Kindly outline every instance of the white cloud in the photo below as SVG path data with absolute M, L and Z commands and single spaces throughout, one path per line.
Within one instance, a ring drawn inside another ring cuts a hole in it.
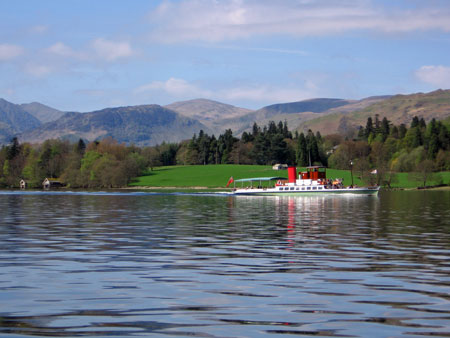
M 49 28 L 47 25 L 37 25 L 30 28 L 30 32 L 33 34 L 43 34 L 47 32 Z
M 183 79 L 171 78 L 166 81 L 155 81 L 137 88 L 133 91 L 137 95 L 151 95 L 161 91 L 166 94 L 173 96 L 177 100 L 185 99 L 204 98 L 217 100 L 237 102 L 240 101 L 246 101 L 253 102 L 257 104 L 264 104 L 268 102 L 291 102 L 316 97 L 319 93 L 319 87 L 315 82 L 307 81 L 303 87 L 288 86 L 284 87 L 278 87 L 273 85 L 261 84 L 238 86 L 234 86 L 230 88 L 224 88 L 213 90 L 204 89 Z
M 308 83 L 303 87 L 297 87 L 293 86 L 285 87 L 280 87 L 264 84 L 250 86 L 236 87 L 222 90 L 218 93 L 221 99 L 236 101 L 252 101 L 256 103 L 273 102 L 293 102 L 318 96 L 318 87 L 312 83 Z
M 195 85 L 188 82 L 182 79 L 170 78 L 164 82 L 159 81 L 155 81 L 145 85 L 138 87 L 135 91 L 136 94 L 141 94 L 156 91 L 163 91 L 171 95 L 179 97 L 188 97 L 192 98 L 199 97 L 209 97 L 213 94 L 210 91 L 201 89 Z
M 45 50 L 48 52 L 56 55 L 68 57 L 66 56 L 75 56 L 76 54 L 70 47 L 61 42 L 57 42 Z
M 439 65 L 438 66 L 432 65 L 423 66 L 415 72 L 416 77 L 421 81 L 432 85 L 441 88 L 450 88 L 450 67 Z
M 92 41 L 91 46 L 99 58 L 109 61 L 115 61 L 121 59 L 127 58 L 134 55 L 134 52 L 128 42 L 122 41 L 118 42 L 104 39 L 103 38 L 99 38 Z
M 150 20 L 154 27 L 152 37 L 161 41 L 169 42 L 184 41 L 207 41 L 212 42 L 246 38 L 252 36 L 261 36 L 273 34 L 283 34 L 299 36 L 333 35 L 349 31 L 360 30 L 366 30 L 389 33 L 408 32 L 423 30 L 437 30 L 450 31 L 450 8 L 414 8 L 410 9 L 392 8 L 382 8 L 376 1 L 360 0 L 335 1 L 329 0 L 306 1 L 236 0 L 186 0 L 176 1 L 166 0 L 150 14 Z
M 13 59 L 23 54 L 23 48 L 19 46 L 15 45 L 7 44 L 0 44 L 0 62 L 3 61 L 8 61 Z
M 43 64 L 29 63 L 25 66 L 25 71 L 35 77 L 42 77 L 47 75 L 50 74 L 53 70 L 51 66 Z

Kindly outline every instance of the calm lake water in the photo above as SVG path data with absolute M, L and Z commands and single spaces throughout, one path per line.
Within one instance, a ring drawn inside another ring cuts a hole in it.
M 351 337 L 389 337 L 450 336 L 450 191 L 381 192 L 379 196 L 293 197 L 237 197 L 195 194 L 87 193 L 0 192 L 0 337 L 46 336 L 51 337 L 118 337 L 122 336 L 189 337 L 283 337 L 298 336 Z

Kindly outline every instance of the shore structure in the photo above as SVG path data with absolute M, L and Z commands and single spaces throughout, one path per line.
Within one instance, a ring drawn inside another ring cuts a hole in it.
M 343 185 L 343 180 L 338 178 L 334 179 L 327 179 L 326 174 L 326 167 L 318 166 L 311 166 L 306 168 L 306 171 L 297 173 L 297 168 L 293 166 L 288 168 L 288 180 L 281 177 L 269 177 L 249 178 L 233 180 L 234 186 L 232 190 L 232 194 L 237 195 L 292 195 L 323 194 L 349 194 L 372 195 L 377 195 L 380 187 L 379 186 L 369 187 L 358 187 L 354 185 L 346 186 Z M 263 182 L 275 182 L 273 186 L 269 183 L 268 186 L 263 186 Z M 241 187 L 236 187 L 236 183 L 241 183 Z

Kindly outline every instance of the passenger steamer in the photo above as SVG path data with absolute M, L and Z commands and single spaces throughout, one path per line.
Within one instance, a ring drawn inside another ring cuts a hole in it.
M 289 195 L 324 194 L 351 194 L 376 195 L 379 190 L 379 186 L 371 187 L 359 187 L 351 185 L 346 187 L 343 184 L 342 179 L 336 179 L 332 180 L 326 178 L 326 168 L 319 166 L 311 166 L 306 168 L 306 172 L 299 172 L 297 177 L 297 171 L 296 167 L 288 167 L 288 180 L 281 177 L 266 177 L 252 178 L 233 180 L 234 184 L 232 194 L 237 195 Z M 273 186 L 263 187 L 263 182 L 276 182 Z M 236 187 L 236 183 L 241 183 L 241 187 Z M 247 184 L 246 188 L 243 184 Z

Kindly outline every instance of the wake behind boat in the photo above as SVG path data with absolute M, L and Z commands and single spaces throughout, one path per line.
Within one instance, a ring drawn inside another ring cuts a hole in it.
M 316 194 L 351 194 L 376 195 L 379 190 L 380 186 L 370 187 L 359 187 L 351 185 L 346 187 L 343 184 L 342 179 L 326 179 L 326 168 L 321 166 L 311 166 L 306 168 L 306 171 L 297 173 L 296 167 L 288 167 L 288 180 L 282 177 L 267 177 L 249 178 L 233 180 L 234 186 L 231 194 L 238 195 L 293 195 Z M 274 186 L 263 187 L 263 182 L 274 182 Z M 236 187 L 236 183 L 241 183 L 241 187 Z

